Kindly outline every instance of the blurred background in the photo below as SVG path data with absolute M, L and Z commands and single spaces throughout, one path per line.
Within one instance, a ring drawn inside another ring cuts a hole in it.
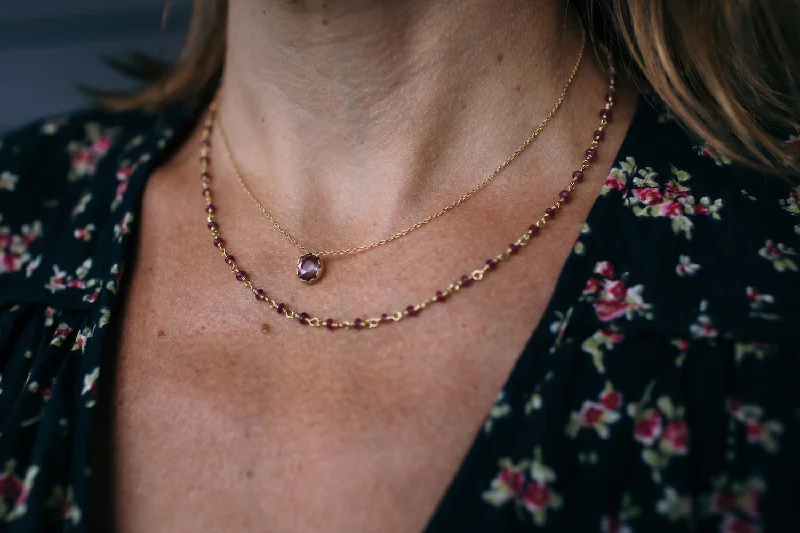
M 79 83 L 99 88 L 116 89 L 133 87 L 130 80 L 110 69 L 102 60 L 107 57 L 121 58 L 135 50 L 157 55 L 161 46 L 163 59 L 173 59 L 179 51 L 187 28 L 191 10 L 191 0 L 173 0 L 165 30 L 160 29 L 165 0 L 0 0 L 0 132 L 14 128 L 40 117 L 62 113 L 89 105 L 89 101 L 78 88 Z

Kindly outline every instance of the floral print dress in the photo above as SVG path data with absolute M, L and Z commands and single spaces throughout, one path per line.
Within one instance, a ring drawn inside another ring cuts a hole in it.
M 615 533 L 700 532 L 745 533 L 799 531 L 794 499 L 800 476 L 800 190 L 784 180 L 740 168 L 711 147 L 690 138 L 674 119 L 644 99 L 559 279 L 552 299 L 427 528 L 427 533 L 554 531 Z M 0 145 L 0 532 L 7 533 L 65 531 L 87 532 L 93 515 L 90 493 L 98 381 L 114 356 L 112 323 L 129 259 L 146 177 L 188 136 L 196 117 L 191 110 L 173 109 L 156 115 L 94 111 L 40 122 L 5 136 Z M 787 136 L 786 143 L 800 144 L 800 136 Z

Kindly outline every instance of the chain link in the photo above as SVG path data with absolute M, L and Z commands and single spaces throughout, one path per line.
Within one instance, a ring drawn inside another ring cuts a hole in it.
M 381 246 L 405 236 L 424 225 L 440 217 L 461 204 L 486 186 L 527 148 L 536 138 L 552 119 L 560 108 L 577 73 L 583 57 L 586 43 L 586 33 L 582 28 L 581 44 L 578 57 L 571 71 L 567 81 L 555 104 L 548 114 L 527 139 L 499 166 L 469 191 L 444 208 L 407 228 L 389 237 L 367 244 L 346 249 L 317 251 L 309 250 L 287 231 L 280 224 L 258 200 L 247 185 L 238 166 L 235 161 L 229 141 L 221 122 L 218 125 L 226 152 L 238 182 L 247 195 L 262 213 L 283 236 L 303 253 L 311 253 L 319 257 L 347 255 L 365 251 Z

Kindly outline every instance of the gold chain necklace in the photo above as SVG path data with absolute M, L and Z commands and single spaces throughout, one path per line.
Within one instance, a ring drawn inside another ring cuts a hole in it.
M 214 244 L 235 276 L 254 296 L 257 301 L 265 303 L 288 319 L 296 320 L 303 325 L 315 327 L 325 327 L 332 331 L 370 329 L 417 316 L 431 305 L 445 302 L 473 284 L 483 280 L 490 272 L 495 271 L 500 263 L 511 259 L 532 241 L 571 197 L 576 185 L 584 179 L 584 173 L 597 156 L 598 145 L 604 139 L 606 126 L 612 121 L 615 98 L 615 73 L 612 57 L 607 53 L 609 67 L 608 86 L 604 107 L 599 111 L 600 122 L 592 137 L 579 168 L 573 172 L 566 188 L 560 191 L 558 200 L 553 204 L 516 240 L 500 253 L 486 260 L 482 266 L 462 276 L 432 296 L 415 305 L 409 305 L 405 309 L 364 319 L 345 320 L 323 319 L 313 316 L 306 312 L 298 312 L 284 303 L 279 303 L 263 290 L 254 285 L 249 274 L 239 267 L 237 260 L 228 250 L 220 232 L 220 226 L 216 219 L 217 209 L 213 202 L 213 193 L 211 189 L 210 159 L 211 139 L 217 108 L 216 102 L 212 102 L 208 109 L 202 133 L 200 148 L 201 179 L 207 223 Z
M 237 180 L 245 193 L 277 230 L 302 253 L 297 263 L 297 273 L 299 280 L 311 285 L 320 279 L 325 271 L 322 257 L 347 255 L 365 251 L 387 244 L 408 234 L 457 207 L 487 185 L 531 144 L 556 114 L 563 102 L 582 61 L 586 38 L 585 31 L 582 27 L 581 44 L 579 53 L 568 78 L 554 106 L 532 133 L 505 161 L 469 191 L 441 210 L 386 238 L 367 244 L 340 250 L 311 250 L 302 244 L 286 230 L 282 226 L 255 196 L 246 183 L 233 155 L 230 143 L 221 122 L 218 125 L 227 155 Z

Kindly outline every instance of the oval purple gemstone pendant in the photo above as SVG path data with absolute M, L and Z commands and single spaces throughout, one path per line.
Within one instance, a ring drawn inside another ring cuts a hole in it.
M 318 256 L 311 253 L 307 253 L 300 257 L 297 264 L 297 274 L 300 280 L 306 283 L 311 284 L 321 279 L 324 270 L 324 266 L 321 258 Z

